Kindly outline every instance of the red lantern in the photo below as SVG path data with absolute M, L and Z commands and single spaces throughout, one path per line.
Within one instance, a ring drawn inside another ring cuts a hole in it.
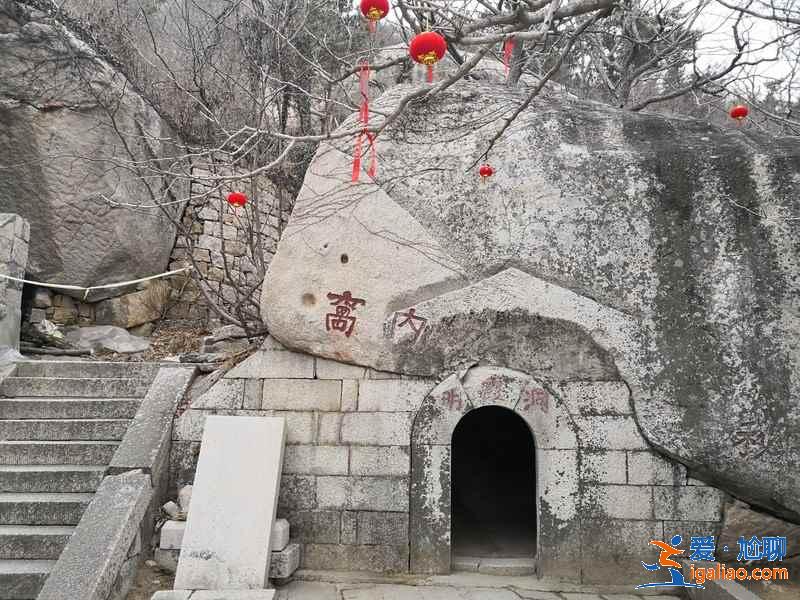
M 428 31 L 416 35 L 411 41 L 409 48 L 409 53 L 413 60 L 428 67 L 428 82 L 433 82 L 433 65 L 442 59 L 446 53 L 447 47 L 446 41 L 439 33 Z
M 227 201 L 231 206 L 238 207 L 244 207 L 247 202 L 247 197 L 245 194 L 238 192 L 232 192 L 227 196 Z
M 362 14 L 369 22 L 369 28 L 372 33 L 376 30 L 377 22 L 386 16 L 389 11 L 389 0 L 361 0 L 360 5 L 360 10 Z
M 486 179 L 494 175 L 496 170 L 488 164 L 482 164 L 479 169 L 479 174 L 481 177 L 483 182 L 485 183 Z
M 749 110 L 747 106 L 743 105 L 735 105 L 730 109 L 729 113 L 730 117 L 737 120 L 739 124 L 749 115 Z

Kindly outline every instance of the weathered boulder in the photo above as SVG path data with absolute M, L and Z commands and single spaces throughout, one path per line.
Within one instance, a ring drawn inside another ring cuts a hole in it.
M 153 281 L 146 289 L 99 302 L 95 309 L 95 317 L 97 325 L 114 325 L 125 328 L 131 328 L 150 323 L 159 319 L 163 316 L 171 295 L 171 287 L 165 281 Z
M 383 370 L 424 375 L 442 375 L 476 362 L 510 367 L 544 380 L 624 378 L 633 393 L 637 423 L 652 446 L 686 464 L 694 475 L 793 521 L 800 519 L 800 244 L 795 218 L 800 214 L 800 141 L 778 139 L 735 127 L 725 130 L 700 121 L 624 112 L 594 103 L 544 95 L 526 109 L 490 152 L 497 174 L 484 185 L 475 172 L 490 139 L 526 94 L 499 87 L 462 82 L 430 101 L 418 103 L 376 142 L 381 168 L 374 183 L 365 174 L 358 185 L 351 185 L 352 137 L 319 148 L 263 287 L 262 312 L 272 335 L 288 347 Z M 389 113 L 412 87 L 402 85 L 384 94 L 373 106 Z
M 760 540 L 764 537 L 784 537 L 787 541 L 784 557 L 778 566 L 789 567 L 791 572 L 796 572 L 795 567 L 800 565 L 800 526 L 782 520 L 756 510 L 744 503 L 736 501 L 726 507 L 722 527 L 716 545 L 716 556 L 717 561 L 728 564 L 738 561 L 740 551 L 739 540 L 743 538 L 749 541 L 754 535 Z M 769 556 L 764 558 L 769 561 Z
M 110 65 L 60 23 L 37 11 L 10 0 L 0 0 L 0 163 L 4 168 L 0 183 L 0 210 L 20 214 L 31 223 L 30 257 L 27 274 L 34 279 L 85 286 L 128 280 L 165 271 L 177 231 L 169 217 L 182 209 L 181 203 L 168 206 L 166 212 L 152 206 L 154 201 L 135 168 L 146 159 L 164 156 L 168 149 L 167 141 L 172 135 L 158 115 Z M 170 182 L 154 177 L 148 181 L 158 200 L 175 200 L 168 191 Z M 113 289 L 93 292 L 88 299 L 97 299 L 113 295 Z M 80 298 L 80 292 L 68 292 Z

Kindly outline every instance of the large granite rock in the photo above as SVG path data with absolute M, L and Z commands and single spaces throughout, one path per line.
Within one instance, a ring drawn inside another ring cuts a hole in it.
M 481 160 L 488 140 L 525 95 L 499 87 L 462 82 L 433 100 L 416 105 L 378 140 L 380 171 L 374 183 L 365 175 L 357 186 L 349 183 L 353 139 L 322 146 L 313 161 L 264 285 L 262 311 L 272 335 L 289 347 L 382 370 L 424 375 L 446 374 L 473 363 L 495 364 L 524 371 L 542 380 L 623 378 L 633 392 L 637 423 L 652 446 L 688 465 L 692 474 L 789 520 L 800 520 L 800 245 L 795 218 L 800 214 L 800 140 L 777 139 L 737 128 L 721 129 L 699 121 L 623 112 L 594 103 L 542 96 L 523 113 L 490 154 L 498 175 L 483 185 L 472 164 Z M 387 92 L 373 106 L 389 112 L 410 88 L 402 85 Z
M 40 280 L 86 286 L 132 279 L 166 270 L 176 231 L 167 214 L 177 215 L 182 205 L 173 203 L 166 213 L 156 208 L 112 207 L 106 200 L 138 206 L 153 205 L 150 194 L 133 169 L 123 168 L 134 161 L 163 156 L 168 151 L 167 144 L 153 141 L 172 137 L 164 123 L 119 73 L 61 24 L 15 1 L 0 0 L 0 163 L 5 167 L 0 181 L 0 211 L 18 213 L 32 224 L 28 276 Z M 173 200 L 165 191 L 169 182 L 155 178 L 149 180 L 158 200 Z M 90 300 L 113 295 L 113 290 L 93 293 Z

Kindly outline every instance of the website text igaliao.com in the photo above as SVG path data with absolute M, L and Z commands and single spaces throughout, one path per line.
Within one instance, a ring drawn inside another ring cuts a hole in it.
M 705 567 L 692 563 L 689 567 L 689 580 L 694 581 L 701 585 L 710 580 L 726 580 L 735 581 L 758 580 L 766 581 L 769 580 L 789 580 L 788 568 L 768 567 L 755 567 L 750 569 L 743 567 L 733 568 L 717 562 L 714 566 Z

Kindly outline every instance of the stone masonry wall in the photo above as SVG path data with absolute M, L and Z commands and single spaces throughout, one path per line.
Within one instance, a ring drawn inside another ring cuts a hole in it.
M 27 264 L 30 234 L 30 228 L 28 222 L 16 214 L 5 213 L 0 215 L 0 273 L 19 278 L 24 278 Z M 19 348 L 19 343 L 21 318 L 22 284 L 2 278 L 0 278 L 0 285 L 0 347 Z
M 269 339 L 263 349 L 233 369 L 174 421 L 171 467 L 174 485 L 192 482 L 205 417 L 210 414 L 285 416 L 288 434 L 278 512 L 291 522 L 292 537 L 303 545 L 303 568 L 407 572 L 414 567 L 410 553 L 418 541 L 409 537 L 410 505 L 444 506 L 438 496 L 410 498 L 428 493 L 411 466 L 412 440 L 421 437 L 414 427 L 426 427 L 420 408 L 438 402 L 431 390 L 437 387 L 437 381 L 396 375 L 291 352 Z M 540 539 L 563 538 L 556 546 L 540 541 L 539 562 L 541 574 L 593 582 L 617 582 L 620 576 L 643 578 L 640 561 L 655 553 L 648 541 L 674 535 L 716 535 L 725 494 L 688 476 L 685 467 L 656 455 L 640 434 L 633 417 L 628 388 L 620 381 L 564 381 L 544 383 L 563 418 L 540 436 L 535 432 Z M 554 515 L 567 520 L 551 531 Z M 549 436 L 560 441 L 552 446 L 542 439 Z M 449 557 L 449 546 L 440 549 Z M 430 428 L 442 430 L 440 422 Z
M 183 226 L 191 232 L 194 258 L 202 278 L 178 278 L 172 282 L 178 296 L 167 313 L 168 318 L 198 321 L 205 324 L 214 317 L 198 287 L 203 284 L 211 297 L 229 311 L 239 300 L 236 290 L 252 289 L 250 300 L 253 314 L 257 316 L 263 272 L 259 275 L 259 262 L 267 270 L 289 216 L 289 207 L 280 201 L 279 194 L 272 184 L 263 178 L 259 179 L 255 196 L 247 189 L 248 205 L 243 208 L 232 208 L 225 200 L 229 189 L 220 190 L 218 181 L 213 178 L 225 173 L 195 168 L 191 188 L 191 199 L 183 215 Z M 187 240 L 179 234 L 171 256 L 170 270 L 189 265 Z M 254 250 L 258 250 L 258 257 L 254 259 Z
M 232 208 L 224 200 L 227 191 L 216 190 L 218 173 L 204 169 L 194 169 L 190 190 L 191 199 L 182 216 L 183 227 L 191 233 L 194 257 L 200 277 L 193 273 L 179 274 L 167 279 L 148 282 L 123 290 L 117 296 L 97 302 L 84 302 L 45 288 L 31 289 L 32 301 L 25 316 L 32 324 L 47 319 L 59 325 L 113 325 L 125 328 L 138 335 L 150 335 L 154 323 L 162 318 L 194 322 L 203 325 L 215 325 L 217 316 L 210 309 L 199 288 L 204 285 L 210 297 L 228 311 L 240 299 L 235 289 L 252 291 L 245 301 L 251 304 L 250 314 L 257 315 L 263 276 L 259 275 L 258 262 L 266 269 L 269 265 L 290 212 L 289 207 L 281 202 L 274 187 L 263 178 L 259 180 L 257 193 L 246 208 Z M 170 256 L 169 271 L 189 266 L 187 240 L 179 234 Z M 253 259 L 255 249 L 259 249 L 257 261 Z

